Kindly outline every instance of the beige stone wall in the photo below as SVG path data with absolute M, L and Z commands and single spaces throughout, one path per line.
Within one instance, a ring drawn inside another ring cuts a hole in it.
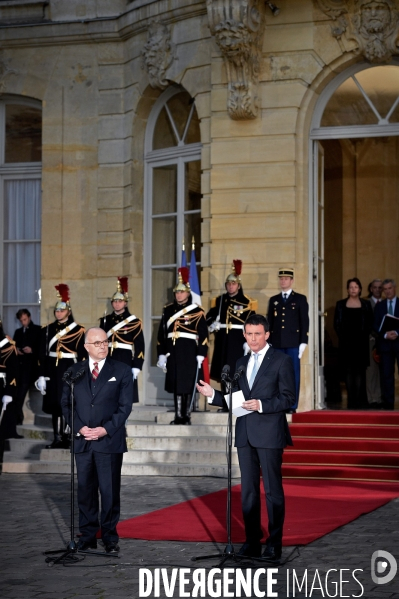
M 208 26 L 205 1 L 185 0 L 117 2 L 112 4 L 98 0 L 81 2 L 52 0 L 48 8 L 55 23 L 40 27 L 1 29 L 0 34 L 5 62 L 16 72 L 6 78 L 6 93 L 35 97 L 43 102 L 43 170 L 42 323 L 51 320 L 55 298 L 54 285 L 62 281 L 70 285 L 76 320 L 91 326 L 109 307 L 109 298 L 115 289 L 116 275 L 129 275 L 133 312 L 140 317 L 143 312 L 143 286 L 144 204 L 144 137 L 151 109 L 162 90 L 151 88 L 140 56 L 147 39 L 148 20 L 158 15 L 170 28 L 177 56 L 166 73 L 169 81 L 185 88 L 195 99 L 201 127 L 202 153 L 202 285 L 205 309 L 211 296 L 219 294 L 233 258 L 242 259 L 244 291 L 259 302 L 259 312 L 266 313 L 269 297 L 278 291 L 277 269 L 283 265 L 295 267 L 295 288 L 312 299 L 313 289 L 310 254 L 312 247 L 312 232 L 309 228 L 309 133 L 314 107 L 325 86 L 337 74 L 360 58 L 350 53 L 352 42 L 332 38 L 330 21 L 314 2 L 307 0 L 279 0 L 280 14 L 276 19 L 267 8 L 259 84 L 259 116 L 254 120 L 234 121 L 227 114 L 227 80 L 225 63 Z M 350 233 L 354 222 L 369 238 L 373 207 L 354 218 L 352 161 L 344 156 L 342 235 L 345 251 L 341 282 L 353 268 L 352 262 L 369 251 L 365 245 L 355 245 Z M 301 409 L 313 407 L 313 343 L 302 359 Z M 394 249 L 377 270 L 398 271 Z M 385 234 L 394 235 L 387 205 L 382 222 Z M 356 202 L 362 203 L 367 190 L 360 190 Z M 331 252 L 335 244 L 329 239 Z

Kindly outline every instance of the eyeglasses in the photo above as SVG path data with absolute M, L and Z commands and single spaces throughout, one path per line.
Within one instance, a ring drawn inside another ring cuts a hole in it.
M 87 342 L 85 343 L 87 344 L 91 344 L 98 348 L 109 345 L 108 344 L 108 338 L 107 340 L 101 341 L 96 341 L 91 343 Z

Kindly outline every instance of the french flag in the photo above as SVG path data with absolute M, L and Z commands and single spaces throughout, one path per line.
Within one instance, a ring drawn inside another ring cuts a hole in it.
M 195 243 L 193 237 L 192 243 L 192 247 L 190 267 L 189 274 L 189 280 L 191 291 L 192 299 L 193 303 L 195 303 L 199 306 L 201 306 L 201 294 L 198 276 L 196 264 L 195 249 Z M 210 382 L 208 357 L 205 357 L 202 366 L 203 371 L 204 381 L 208 383 Z

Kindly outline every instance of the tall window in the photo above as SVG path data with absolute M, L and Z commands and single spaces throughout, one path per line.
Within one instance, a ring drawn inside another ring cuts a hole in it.
M 192 236 L 196 243 L 196 262 L 200 267 L 201 229 L 201 150 L 199 122 L 194 101 L 187 92 L 171 87 L 166 90 L 155 104 L 149 120 L 146 141 L 146 193 L 145 208 L 146 212 L 145 271 L 146 282 L 145 289 L 146 295 L 144 319 L 147 331 L 146 339 L 151 339 L 151 357 L 147 351 L 152 389 L 156 378 L 161 374 L 156 368 L 156 338 L 163 307 L 167 303 L 173 300 L 173 288 L 176 283 L 177 269 L 180 265 L 182 243 L 185 239 L 188 261 L 190 257 Z M 152 400 L 160 397 L 162 391 L 160 383 L 153 397 L 147 388 L 146 397 Z
M 25 99 L 5 97 L 0 104 L 0 256 L 2 267 L 0 302 L 0 309 L 6 334 L 12 335 L 18 323 L 14 315 L 20 307 L 28 308 L 35 323 L 40 323 L 40 270 L 41 222 L 41 170 L 42 120 L 40 103 Z

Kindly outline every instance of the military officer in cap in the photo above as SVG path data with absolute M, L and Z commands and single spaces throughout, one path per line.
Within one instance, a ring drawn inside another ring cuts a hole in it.
M 117 288 L 111 299 L 113 309 L 112 313 L 100 319 L 100 326 L 107 334 L 109 341 L 108 345 L 110 357 L 127 365 L 131 368 L 133 380 L 133 403 L 139 402 L 138 391 L 137 378 L 143 367 L 145 346 L 141 320 L 129 312 L 128 307 L 128 277 L 118 277 Z
M 207 354 L 208 346 L 208 330 L 203 309 L 196 304 L 192 302 L 191 290 L 188 281 L 189 272 L 187 267 L 181 267 L 179 271 L 178 282 L 174 289 L 175 298 L 174 302 L 165 306 L 159 328 L 157 349 L 158 359 L 157 366 L 161 368 L 166 372 L 165 389 L 168 393 L 173 393 L 174 399 L 175 417 L 170 424 L 181 425 L 190 424 L 190 405 L 193 394 L 196 390 L 195 385 L 197 379 L 202 377 L 202 363 Z
M 210 377 L 214 380 L 221 382 L 221 372 L 224 365 L 230 365 L 230 375 L 234 374 L 236 363 L 239 358 L 245 355 L 244 324 L 248 317 L 257 311 L 257 301 L 250 298 L 244 294 L 241 280 L 242 260 L 233 260 L 232 271 L 225 280 L 225 293 L 211 300 L 211 307 L 206 316 L 209 331 L 215 335 L 214 348 L 211 366 Z
M 72 314 L 68 285 L 61 284 L 56 286 L 58 300 L 54 309 L 55 322 L 41 328 L 41 334 L 39 352 L 39 377 L 35 384 L 37 389 L 43 394 L 43 412 L 52 415 L 52 421 L 54 440 L 47 448 L 68 448 L 70 444 L 66 432 L 60 403 L 63 385 L 63 375 L 72 364 L 86 359 L 86 352 L 84 346 L 84 336 L 85 330 L 83 326 L 75 322 Z
M 309 327 L 309 308 L 306 296 L 293 290 L 294 272 L 293 268 L 281 268 L 278 273 L 281 291 L 278 295 L 272 296 L 269 301 L 268 312 L 267 316 L 270 328 L 270 342 L 273 347 L 289 355 L 293 359 L 295 377 L 296 391 L 296 401 L 294 406 L 287 413 L 294 413 L 298 407 L 300 383 L 300 360 L 305 350 L 308 343 Z

